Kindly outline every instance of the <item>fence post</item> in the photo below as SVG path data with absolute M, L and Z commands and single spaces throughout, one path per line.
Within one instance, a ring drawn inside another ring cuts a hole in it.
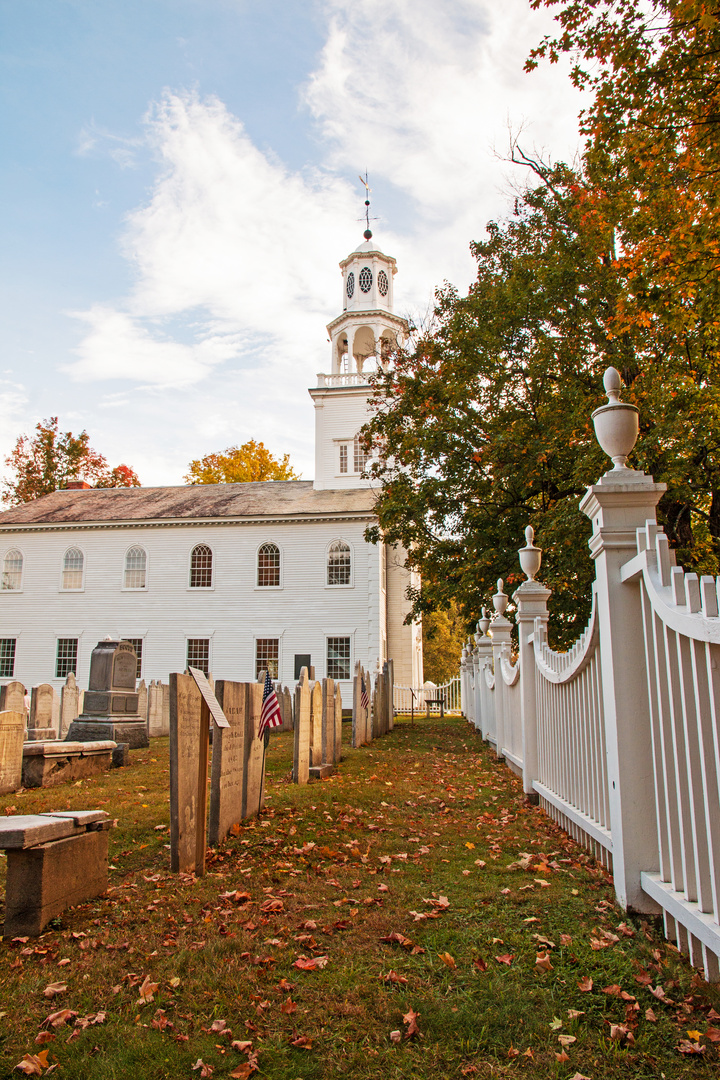
M 477 623 L 477 631 L 474 636 L 475 646 L 475 700 L 476 726 L 480 731 L 483 739 L 487 740 L 490 730 L 490 720 L 487 708 L 482 707 L 487 704 L 488 689 L 485 678 L 485 670 L 492 660 L 492 639 L 488 634 L 490 623 L 486 608 L 481 608 L 481 618 Z
M 534 579 L 541 566 L 541 549 L 534 546 L 534 530 L 529 526 L 525 529 L 526 546 L 519 551 L 521 566 L 527 578 L 512 595 L 517 608 L 516 621 L 518 626 L 522 741 L 523 773 L 523 787 L 526 797 L 535 804 L 539 801 L 533 782 L 538 779 L 537 711 L 534 646 L 532 640 L 537 618 L 545 629 L 548 622 L 547 602 L 552 592 Z
M 656 518 L 656 506 L 667 486 L 624 465 L 638 435 L 638 411 L 634 406 L 619 402 L 620 374 L 613 368 L 608 369 L 603 380 L 609 403 L 593 412 L 597 440 L 615 464 L 598 483 L 589 487 L 579 507 L 592 520 L 593 532 L 589 544 L 596 570 L 602 688 L 607 758 L 610 820 L 613 848 L 613 873 L 616 896 L 622 907 L 641 912 L 655 912 L 659 909 L 641 889 L 640 871 L 657 870 L 659 861 L 643 622 L 639 584 L 621 582 L 621 567 L 637 552 L 636 529 Z
M 498 591 L 492 598 L 496 614 L 491 625 L 493 662 L 495 677 L 495 693 L 496 751 L 498 758 L 504 758 L 506 706 L 505 695 L 505 684 L 502 676 L 501 659 L 504 651 L 510 652 L 512 625 L 504 614 L 509 599 L 503 590 L 503 579 L 498 579 L 497 585 Z

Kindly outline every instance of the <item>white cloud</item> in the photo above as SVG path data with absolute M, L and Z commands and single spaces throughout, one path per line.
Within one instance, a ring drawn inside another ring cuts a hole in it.
M 412 227 L 377 233 L 384 249 L 398 257 L 398 309 L 425 312 L 435 286 L 447 277 L 464 289 L 473 276 L 468 241 L 482 238 L 485 222 L 505 209 L 507 167 L 495 157 L 508 146 L 507 119 L 515 129 L 528 124 L 528 143 L 549 146 L 557 157 L 573 152 L 579 99 L 558 67 L 525 76 L 523 60 L 549 24 L 548 14 L 531 13 L 526 0 L 457 0 L 440 6 L 435 0 L 324 1 L 328 29 L 325 47 L 301 94 L 306 113 L 319 135 L 317 164 L 294 173 L 270 152 L 261 152 L 221 100 L 191 92 L 167 92 L 146 116 L 144 145 L 157 159 L 157 174 L 148 202 L 126 217 L 121 249 L 134 269 L 134 284 L 125 297 L 75 314 L 87 329 L 67 373 L 87 386 L 114 381 L 100 406 L 119 445 L 120 379 L 140 390 L 134 397 L 137 416 L 151 421 L 137 435 L 135 464 L 146 482 L 179 477 L 190 457 L 247 437 L 263 438 L 277 451 L 292 449 L 306 475 L 312 475 L 312 412 L 305 389 L 329 362 L 323 326 L 341 310 L 339 262 L 359 241 L 361 196 L 355 173 L 367 164 L 370 175 L 391 183 L 411 210 Z M 128 165 L 139 140 L 116 139 L 107 151 Z M 88 153 L 108 134 L 95 128 L 84 131 L 81 152 Z

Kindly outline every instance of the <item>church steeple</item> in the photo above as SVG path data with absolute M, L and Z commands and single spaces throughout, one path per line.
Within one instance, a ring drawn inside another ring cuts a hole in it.
M 397 270 L 395 259 L 383 253 L 371 234 L 368 212 L 363 242 L 339 264 L 342 275 L 343 312 L 327 325 L 331 346 L 330 372 L 318 374 L 318 386 L 309 391 L 316 409 L 316 463 L 315 488 L 367 487 L 368 481 L 362 478 L 365 456 L 357 438 L 358 432 L 371 415 L 368 401 L 370 373 L 378 366 L 387 367 L 395 344 L 402 343 L 408 333 L 408 323 L 393 312 L 393 280 Z

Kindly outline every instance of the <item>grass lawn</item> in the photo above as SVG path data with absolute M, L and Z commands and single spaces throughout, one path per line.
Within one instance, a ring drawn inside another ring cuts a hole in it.
M 68 911 L 41 938 L 3 942 L 0 975 L 0 1076 L 22 1075 L 14 1067 L 80 1080 L 266 1076 L 275 1080 L 347 1077 L 356 1080 L 421 1077 L 644 1078 L 710 1077 L 718 1074 L 720 993 L 704 984 L 651 922 L 625 916 L 616 906 L 607 873 L 536 809 L 524 804 L 520 784 L 463 719 L 399 721 L 393 733 L 366 749 L 346 750 L 337 776 L 299 789 L 290 782 L 292 735 L 274 736 L 267 756 L 267 809 L 210 856 L 204 879 L 169 874 L 168 740 L 154 740 L 149 750 L 132 752 L 131 766 L 84 782 L 0 797 L 0 814 L 102 808 L 118 821 L 110 835 L 111 889 L 108 896 Z

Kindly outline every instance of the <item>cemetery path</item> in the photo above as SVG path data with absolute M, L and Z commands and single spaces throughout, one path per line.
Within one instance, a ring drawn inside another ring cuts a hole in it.
M 717 1076 L 720 996 L 700 980 L 654 926 L 618 911 L 606 872 L 523 798 L 520 784 L 462 719 L 399 721 L 391 734 L 365 748 L 346 751 L 336 776 L 300 789 L 289 782 L 292 735 L 273 736 L 267 760 L 267 807 L 258 820 L 244 823 L 209 859 L 205 878 L 169 874 L 168 740 L 132 753 L 130 767 L 74 784 L 1 797 L 0 813 L 100 808 L 118 819 L 112 834 L 110 895 L 69 910 L 39 939 L 3 942 L 0 972 L 2 1075 L 46 1075 L 49 1067 L 74 1080 L 117 1078 L 267 1077 L 277 1080 L 351 1077 L 355 1080 L 431 1077 L 615 1078 Z

